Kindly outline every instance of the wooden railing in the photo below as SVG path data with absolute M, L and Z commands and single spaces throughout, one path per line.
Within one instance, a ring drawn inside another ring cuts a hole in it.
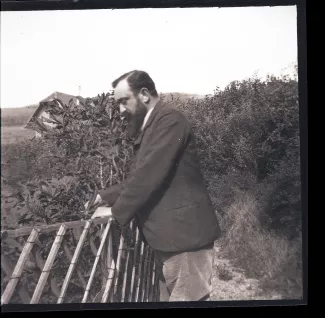
M 144 242 L 134 221 L 129 226 L 121 229 L 112 218 L 105 217 L 86 221 L 75 221 L 57 224 L 21 228 L 1 232 L 2 255 L 1 260 L 2 276 L 4 284 L 2 293 L 1 304 L 18 303 L 28 304 L 47 303 L 80 303 L 99 302 L 103 303 L 112 302 L 141 302 L 158 301 L 159 297 L 158 278 L 158 269 L 152 249 Z

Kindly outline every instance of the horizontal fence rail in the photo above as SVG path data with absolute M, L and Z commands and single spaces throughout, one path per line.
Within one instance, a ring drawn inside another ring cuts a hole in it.
M 2 279 L 2 289 L 1 304 L 8 304 L 21 303 L 25 304 L 52 303 L 69 303 L 150 302 L 159 301 L 158 265 L 156 264 L 153 251 L 141 237 L 139 230 L 134 220 L 127 226 L 121 228 L 113 218 L 104 217 L 91 220 L 82 220 L 55 224 L 21 228 L 14 230 L 6 230 L 1 232 L 2 253 L 1 257 Z

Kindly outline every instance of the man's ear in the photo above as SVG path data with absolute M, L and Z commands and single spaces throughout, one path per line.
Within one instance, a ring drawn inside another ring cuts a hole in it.
M 146 104 L 149 103 L 150 99 L 150 94 L 147 88 L 142 88 L 139 93 L 140 100 L 144 103 Z

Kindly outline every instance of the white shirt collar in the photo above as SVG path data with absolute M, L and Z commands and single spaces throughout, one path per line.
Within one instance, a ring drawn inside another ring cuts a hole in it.
M 141 129 L 142 131 L 145 126 L 149 118 L 151 113 L 154 108 L 153 106 L 147 113 L 145 117 L 142 125 Z

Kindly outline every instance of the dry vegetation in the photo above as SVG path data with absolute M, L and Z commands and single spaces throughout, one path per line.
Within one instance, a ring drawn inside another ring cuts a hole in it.
M 223 295 L 223 299 L 230 297 L 232 300 L 235 294 L 242 293 L 242 299 L 298 299 L 302 298 L 302 272 L 301 249 L 301 241 L 300 237 L 292 241 L 267 229 L 263 228 L 259 221 L 259 211 L 257 207 L 256 200 L 250 195 L 246 193 L 238 196 L 237 200 L 228 209 L 226 215 L 224 235 L 221 240 L 217 245 L 216 252 L 216 267 L 217 281 L 215 281 L 216 296 L 220 287 L 230 288 L 233 287 L 233 291 L 237 290 L 234 295 L 227 294 Z

